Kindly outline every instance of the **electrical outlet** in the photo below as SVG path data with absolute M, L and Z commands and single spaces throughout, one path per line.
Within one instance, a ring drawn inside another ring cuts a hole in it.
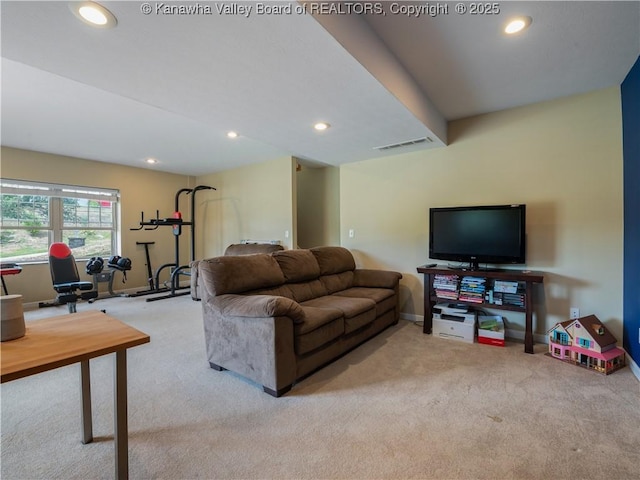
M 570 310 L 570 319 L 577 319 L 580 317 L 579 308 L 575 307 L 571 307 Z

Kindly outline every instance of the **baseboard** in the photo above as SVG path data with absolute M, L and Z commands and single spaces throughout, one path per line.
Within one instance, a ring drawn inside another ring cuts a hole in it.
M 423 322 L 423 318 L 425 318 L 421 315 L 419 315 L 404 313 L 401 312 L 399 316 L 401 320 L 405 320 L 416 323 L 420 323 Z
M 632 372 L 636 378 L 640 381 L 640 366 L 636 363 L 634 361 L 629 355 L 627 352 L 626 357 L 627 364 Z

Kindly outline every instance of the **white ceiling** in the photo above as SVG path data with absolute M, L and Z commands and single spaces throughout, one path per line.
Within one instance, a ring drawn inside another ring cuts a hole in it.
M 177 2 L 149 2 L 154 12 L 144 16 L 139 1 L 101 2 L 118 18 L 118 27 L 107 30 L 91 28 L 72 15 L 67 2 L 0 1 L 2 53 L 2 145 L 185 174 L 198 175 L 291 155 L 316 164 L 336 165 L 412 150 L 446 146 L 446 121 L 621 84 L 640 53 L 640 1 L 498 2 L 500 15 L 458 15 L 452 2 L 401 2 L 448 6 L 448 14 L 416 17 L 391 13 L 391 2 L 382 2 L 386 14 L 314 16 L 294 12 L 313 2 L 291 3 L 292 14 L 258 14 L 256 2 L 188 2 L 184 5 L 210 6 L 212 14 L 168 15 L 154 9 Z M 531 15 L 533 23 L 526 32 L 508 39 L 499 30 L 509 16 L 517 14 Z M 218 14 L 218 6 L 252 5 L 250 16 Z M 433 141 L 379 152 L 375 148 L 426 137 Z M 322 119 L 333 126 L 323 133 L 314 132 L 312 125 Z M 142 160 L 154 156 L 161 163 L 149 168 Z M 240 137 L 232 141 L 225 136 L 228 130 L 238 130 Z M 284 7 L 285 2 L 261 2 Z

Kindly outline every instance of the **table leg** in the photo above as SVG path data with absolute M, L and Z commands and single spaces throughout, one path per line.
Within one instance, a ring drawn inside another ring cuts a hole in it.
M 126 349 L 116 351 L 116 357 L 114 381 L 114 428 L 115 450 L 115 467 L 116 479 L 120 480 L 124 480 L 128 479 L 128 432 L 127 409 L 127 368 Z
M 83 360 L 80 362 L 81 370 L 81 391 L 82 413 L 82 443 L 85 444 L 92 442 L 93 438 L 92 429 L 92 413 L 91 398 L 90 375 L 90 369 L 89 360 Z

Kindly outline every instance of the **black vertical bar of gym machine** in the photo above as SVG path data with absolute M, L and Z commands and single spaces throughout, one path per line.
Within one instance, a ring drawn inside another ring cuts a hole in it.
M 156 242 L 138 242 L 137 240 L 136 245 L 143 245 L 145 250 L 147 270 L 149 289 L 151 291 L 155 290 L 155 284 L 153 276 L 153 272 L 151 264 L 149 249 L 149 245 L 154 245 Z

